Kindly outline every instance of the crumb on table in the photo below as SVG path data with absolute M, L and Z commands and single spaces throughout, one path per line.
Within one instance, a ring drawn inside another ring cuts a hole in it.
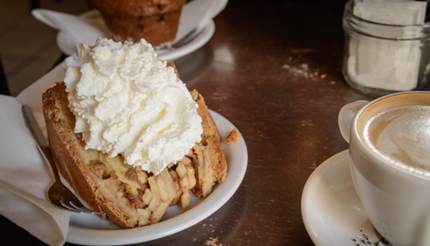
M 223 142 L 226 144 L 232 144 L 236 142 L 238 140 L 239 136 L 238 131 L 236 129 L 232 129 L 227 135 L 226 137 L 225 135 Z
M 205 246 L 222 246 L 223 244 L 219 242 L 219 239 L 215 237 L 214 239 L 214 237 L 210 237 L 205 243 Z

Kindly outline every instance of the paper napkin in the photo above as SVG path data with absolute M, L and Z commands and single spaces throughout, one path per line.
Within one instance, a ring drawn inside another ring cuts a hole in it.
M 59 208 L 49 202 L 46 197 L 47 191 L 53 180 L 49 167 L 45 164 L 36 147 L 35 142 L 25 124 L 21 111 L 21 103 L 23 102 L 31 106 L 33 110 L 38 111 L 36 114 L 39 122 L 43 122 L 43 118 L 41 114 L 41 98 L 40 91 L 47 87 L 63 76 L 64 72 L 62 65 L 60 65 L 43 77 L 33 86 L 25 90 L 18 98 L 6 96 L 0 96 L 0 201 L 0 213 L 11 221 L 24 229 L 37 238 L 50 245 L 63 245 L 66 239 L 69 226 L 69 212 Z

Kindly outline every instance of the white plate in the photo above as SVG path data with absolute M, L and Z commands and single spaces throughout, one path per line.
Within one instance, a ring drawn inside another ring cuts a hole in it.
M 191 53 L 201 47 L 208 42 L 213 35 L 215 31 L 215 25 L 213 21 L 214 20 L 210 20 L 207 26 L 195 37 L 190 42 L 183 46 L 179 48 L 169 49 L 163 49 L 157 50 L 158 55 L 160 59 L 169 61 L 170 60 L 174 60 Z M 60 49 L 64 54 L 69 55 L 73 54 L 75 50 L 75 44 L 74 40 L 70 36 L 63 32 L 58 32 L 57 37 L 57 44 Z M 91 19 L 91 22 L 95 23 L 99 23 L 99 27 L 102 22 L 102 18 L 100 14 L 97 10 L 94 10 L 83 13 L 81 16 L 86 19 Z
M 359 199 L 354 190 L 350 173 L 350 159 L 348 151 L 345 150 L 324 161 L 321 165 L 317 167 L 307 181 L 302 194 L 301 207 L 303 220 L 307 231 L 314 243 L 319 246 L 364 246 L 372 245 L 379 246 L 388 245 L 373 228 Z
M 228 163 L 228 172 L 225 182 L 216 186 L 214 190 L 209 196 L 204 199 L 193 198 L 190 208 L 184 211 L 177 206 L 170 207 L 167 212 L 162 221 L 156 224 L 130 229 L 118 229 L 107 221 L 100 218 L 94 215 L 82 214 L 74 214 L 71 218 L 69 233 L 67 239 L 68 242 L 87 245 L 113 245 L 128 244 L 148 241 L 164 237 L 183 230 L 201 221 L 209 216 L 217 210 L 231 198 L 239 186 L 245 174 L 247 166 L 247 150 L 245 142 L 241 135 L 236 143 L 229 145 L 223 145 L 223 149 Z M 235 127 L 232 123 L 218 113 L 211 111 L 211 114 L 221 135 L 224 136 Z
M 91 215 L 72 215 L 67 241 L 72 243 L 88 245 L 114 245 L 138 243 L 167 236 L 185 229 L 201 221 L 209 216 L 226 203 L 232 196 L 238 188 L 244 177 L 247 167 L 248 154 L 245 142 L 240 132 L 238 142 L 231 145 L 222 145 L 228 165 L 228 171 L 226 179 L 222 184 L 217 185 L 209 196 L 201 200 L 196 198 L 192 200 L 192 204 L 188 210 L 184 211 L 178 208 L 173 207 L 169 209 L 162 221 L 156 224 L 132 229 L 119 229 L 112 225 L 107 221 Z M 35 114 L 36 119 L 41 127 L 45 130 L 45 124 L 43 118 L 41 100 L 41 95 L 43 91 L 52 86 L 55 81 L 61 81 L 64 77 L 64 64 L 63 62 L 19 94 L 17 99 L 22 103 L 30 106 Z M 234 128 L 237 129 L 234 125 L 221 115 L 215 112 L 211 111 L 210 112 L 222 137 Z

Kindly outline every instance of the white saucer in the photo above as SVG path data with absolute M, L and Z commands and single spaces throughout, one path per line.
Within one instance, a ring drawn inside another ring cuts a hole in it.
M 322 246 L 359 246 L 372 245 L 379 246 L 388 245 L 373 228 L 361 203 L 354 189 L 350 173 L 350 159 L 348 151 L 345 150 L 329 158 L 316 168 L 307 181 L 302 194 L 301 207 L 303 220 L 307 231 L 315 245 Z
M 164 49 L 160 49 L 156 51 L 160 59 L 169 61 L 177 59 L 191 53 L 201 47 L 208 42 L 213 35 L 215 31 L 215 25 L 213 21 L 214 20 L 210 20 L 207 26 L 196 36 L 188 43 L 180 48 Z M 57 37 L 57 44 L 60 49 L 64 54 L 69 55 L 73 54 L 75 51 L 75 46 L 76 42 L 69 35 L 64 32 L 58 32 Z M 85 19 L 90 19 L 92 23 L 96 23 L 104 33 L 108 32 L 106 27 L 104 25 L 101 14 L 96 10 L 92 10 L 82 14 L 81 17 Z
M 67 241 L 71 243 L 87 245 L 117 245 L 144 242 L 164 237 L 186 229 L 208 217 L 226 203 L 236 191 L 244 177 L 246 171 L 248 154 L 245 142 L 241 134 L 240 137 L 236 143 L 229 145 L 224 145 L 223 148 L 227 161 L 229 167 L 226 179 L 223 183 L 216 186 L 214 190 L 207 198 L 203 199 L 193 198 L 189 209 L 185 211 L 176 206 L 169 208 L 162 221 L 156 224 L 132 229 L 119 229 L 105 220 L 94 215 L 82 214 L 74 214 L 71 216 L 68 236 Z M 218 113 L 211 111 L 211 114 L 216 124 L 221 136 L 224 136 L 235 127 L 232 123 Z

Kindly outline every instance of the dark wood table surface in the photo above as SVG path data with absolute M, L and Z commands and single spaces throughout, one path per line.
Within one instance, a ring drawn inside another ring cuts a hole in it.
M 223 13 L 215 19 L 216 27 L 215 35 L 207 45 L 192 54 L 177 61 L 177 65 L 183 79 L 189 87 L 198 89 L 205 97 L 210 108 L 222 114 L 236 125 L 245 138 L 249 153 L 248 169 L 242 184 L 233 197 L 219 210 L 207 219 L 184 231 L 146 244 L 150 245 L 205 245 L 211 237 L 224 245 L 312 245 L 301 218 L 300 202 L 302 190 L 306 180 L 316 166 L 332 155 L 348 147 L 338 132 L 337 113 L 343 104 L 356 100 L 366 98 L 348 87 L 343 78 L 341 71 L 343 51 L 343 34 L 341 23 L 344 1 L 247 1 L 231 0 Z M 1 216 L 0 227 L 4 241 L 16 245 L 37 245 L 42 243 Z

